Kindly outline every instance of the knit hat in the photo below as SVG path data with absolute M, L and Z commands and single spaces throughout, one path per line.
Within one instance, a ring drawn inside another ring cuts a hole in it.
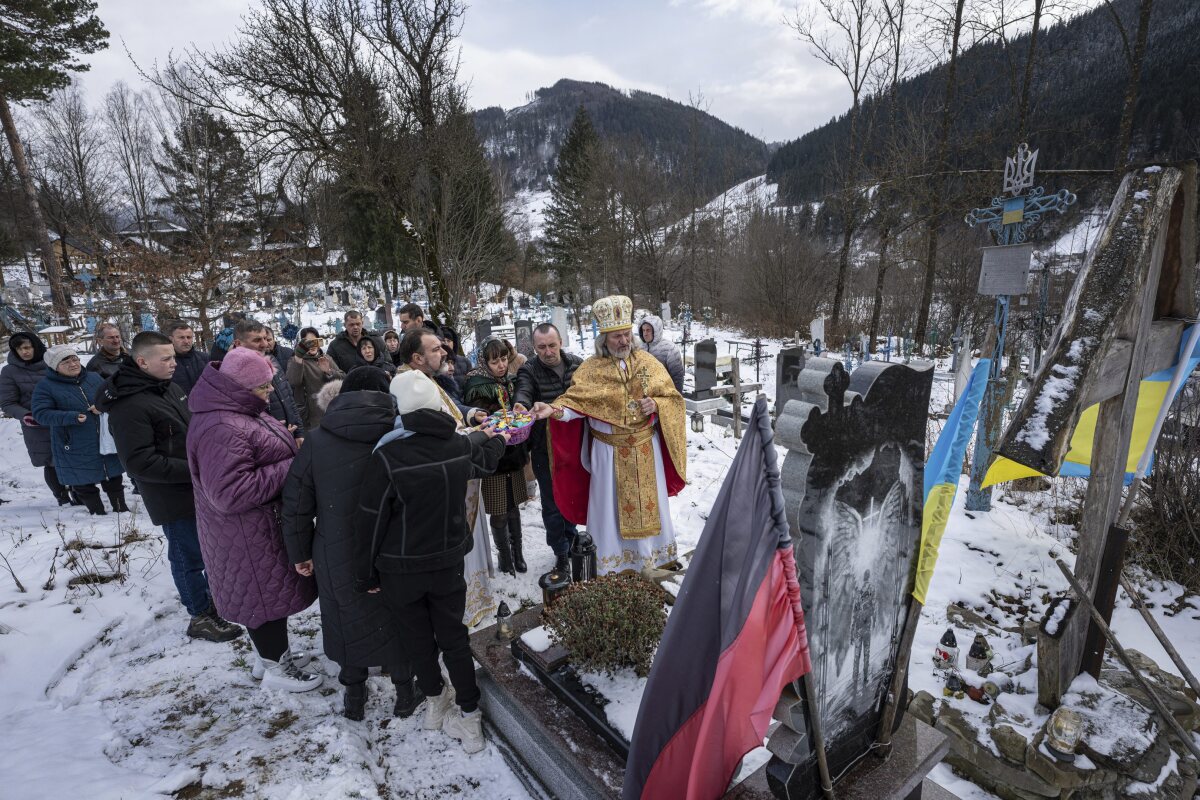
M 247 389 L 253 389 L 259 386 L 272 382 L 274 375 L 274 368 L 266 358 L 255 350 L 244 347 L 237 347 L 229 352 L 221 362 L 220 371 L 239 385 Z
M 398 415 L 404 415 L 420 409 L 442 410 L 442 404 L 438 389 L 434 382 L 418 370 L 409 370 L 399 374 L 391 381 L 390 392 L 397 399 Z
M 383 369 L 368 365 L 362 365 L 349 370 L 341 384 L 340 392 L 361 391 L 375 391 L 388 393 L 390 377 Z
M 46 351 L 43 359 L 49 369 L 56 371 L 59 364 L 64 360 L 70 356 L 79 356 L 73 345 L 54 345 Z

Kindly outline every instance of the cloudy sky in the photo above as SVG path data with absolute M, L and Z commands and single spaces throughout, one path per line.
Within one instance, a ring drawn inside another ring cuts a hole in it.
M 789 0 L 609 0 L 603 3 L 580 0 L 476 0 L 467 10 L 462 35 L 462 78 L 470 83 L 470 100 L 474 107 L 522 105 L 530 92 L 565 77 L 601 81 L 620 88 L 648 90 L 683 102 L 700 95 L 711 113 L 768 141 L 792 139 L 846 109 L 849 96 L 838 74 L 816 62 L 782 21 L 795 5 Z M 150 64 L 193 43 L 205 49 L 233 38 L 248 0 L 99 0 L 98 13 L 111 33 L 109 49 L 94 56 L 83 85 L 95 99 L 118 79 L 137 85 L 139 78 L 125 50 L 141 64 Z

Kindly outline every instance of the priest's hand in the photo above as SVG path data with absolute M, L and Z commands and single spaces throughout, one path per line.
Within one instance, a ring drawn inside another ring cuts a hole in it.
M 637 401 L 642 414 L 648 417 L 655 413 L 657 409 L 656 401 L 652 398 L 643 398 Z
M 544 420 L 549 418 L 555 413 L 555 409 L 547 403 L 541 402 L 536 402 L 533 406 L 529 413 L 534 420 Z

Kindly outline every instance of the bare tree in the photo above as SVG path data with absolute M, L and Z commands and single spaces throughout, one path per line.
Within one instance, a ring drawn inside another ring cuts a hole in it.
M 134 92 L 126 83 L 118 81 L 104 98 L 104 123 L 113 161 L 124 185 L 123 190 L 136 224 L 141 232 L 144 245 L 149 242 L 148 222 L 151 213 L 154 190 L 154 130 L 149 96 L 144 92 Z
M 842 304 L 854 235 L 860 224 L 865 207 L 865 199 L 859 181 L 861 170 L 860 137 L 864 134 L 861 117 L 861 101 L 878 65 L 886 54 L 884 14 L 877 0 L 812 0 L 812 4 L 798 11 L 788 22 L 817 58 L 840 73 L 850 90 L 852 103 L 849 113 L 849 137 L 841 164 L 837 204 L 841 218 L 842 236 L 830 325 L 836 330 L 841 320 Z

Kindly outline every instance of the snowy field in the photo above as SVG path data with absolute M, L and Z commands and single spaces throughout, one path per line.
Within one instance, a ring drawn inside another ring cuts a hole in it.
M 401 721 L 391 717 L 392 690 L 384 678 L 372 678 L 366 722 L 356 723 L 340 717 L 341 695 L 335 665 L 320 657 L 313 663 L 328 675 L 324 688 L 300 696 L 264 690 L 249 676 L 250 647 L 244 638 L 231 645 L 189 641 L 184 632 L 188 620 L 175 595 L 160 534 L 134 501 L 131 513 L 94 518 L 77 508 L 58 508 L 25 456 L 17 420 L 0 421 L 0 535 L 0 725 L 6 745 L 0 749 L 0 796 L 13 799 L 181 797 L 328 798 L 528 798 L 494 745 L 469 758 L 446 735 L 419 730 L 419 716 Z M 960 490 L 912 655 L 911 686 L 941 697 L 941 687 L 932 674 L 931 652 L 948 625 L 946 606 L 953 601 L 994 619 L 999 627 L 1014 627 L 1044 611 L 1044 598 L 1065 589 L 1052 558 L 1069 555 L 1066 532 L 1050 524 L 1054 495 L 1003 495 L 990 515 L 965 515 Z M 682 553 L 694 547 L 737 444 L 727 429 L 710 425 L 700 434 L 689 432 L 688 487 L 671 503 Z M 1179 586 L 1149 582 L 1155 615 L 1190 663 L 1200 663 L 1200 600 L 1183 597 Z M 536 499 L 523 511 L 529 573 L 494 580 L 495 593 L 515 608 L 538 599 L 537 577 L 552 566 Z M 1168 671 L 1172 666 L 1124 595 L 1120 596 L 1113 626 L 1125 645 L 1143 651 Z M 320 651 L 319 615 L 315 606 L 292 620 L 293 642 Z M 1025 660 L 1018 636 L 1003 635 L 991 641 L 997 665 Z M 941 767 L 934 777 L 961 797 L 991 797 Z M 84 573 L 112 574 L 120 564 L 125 580 L 68 587 L 70 580 Z M 774 395 L 774 358 L 760 366 L 766 394 Z M 935 383 L 935 408 L 944 404 L 950 377 L 940 372 Z M 977 717 L 987 710 L 969 700 L 949 700 Z M 719 341 L 745 338 L 736 331 L 713 331 Z M 768 342 L 772 357 L 784 343 Z M 960 629 L 960 647 L 970 643 Z

